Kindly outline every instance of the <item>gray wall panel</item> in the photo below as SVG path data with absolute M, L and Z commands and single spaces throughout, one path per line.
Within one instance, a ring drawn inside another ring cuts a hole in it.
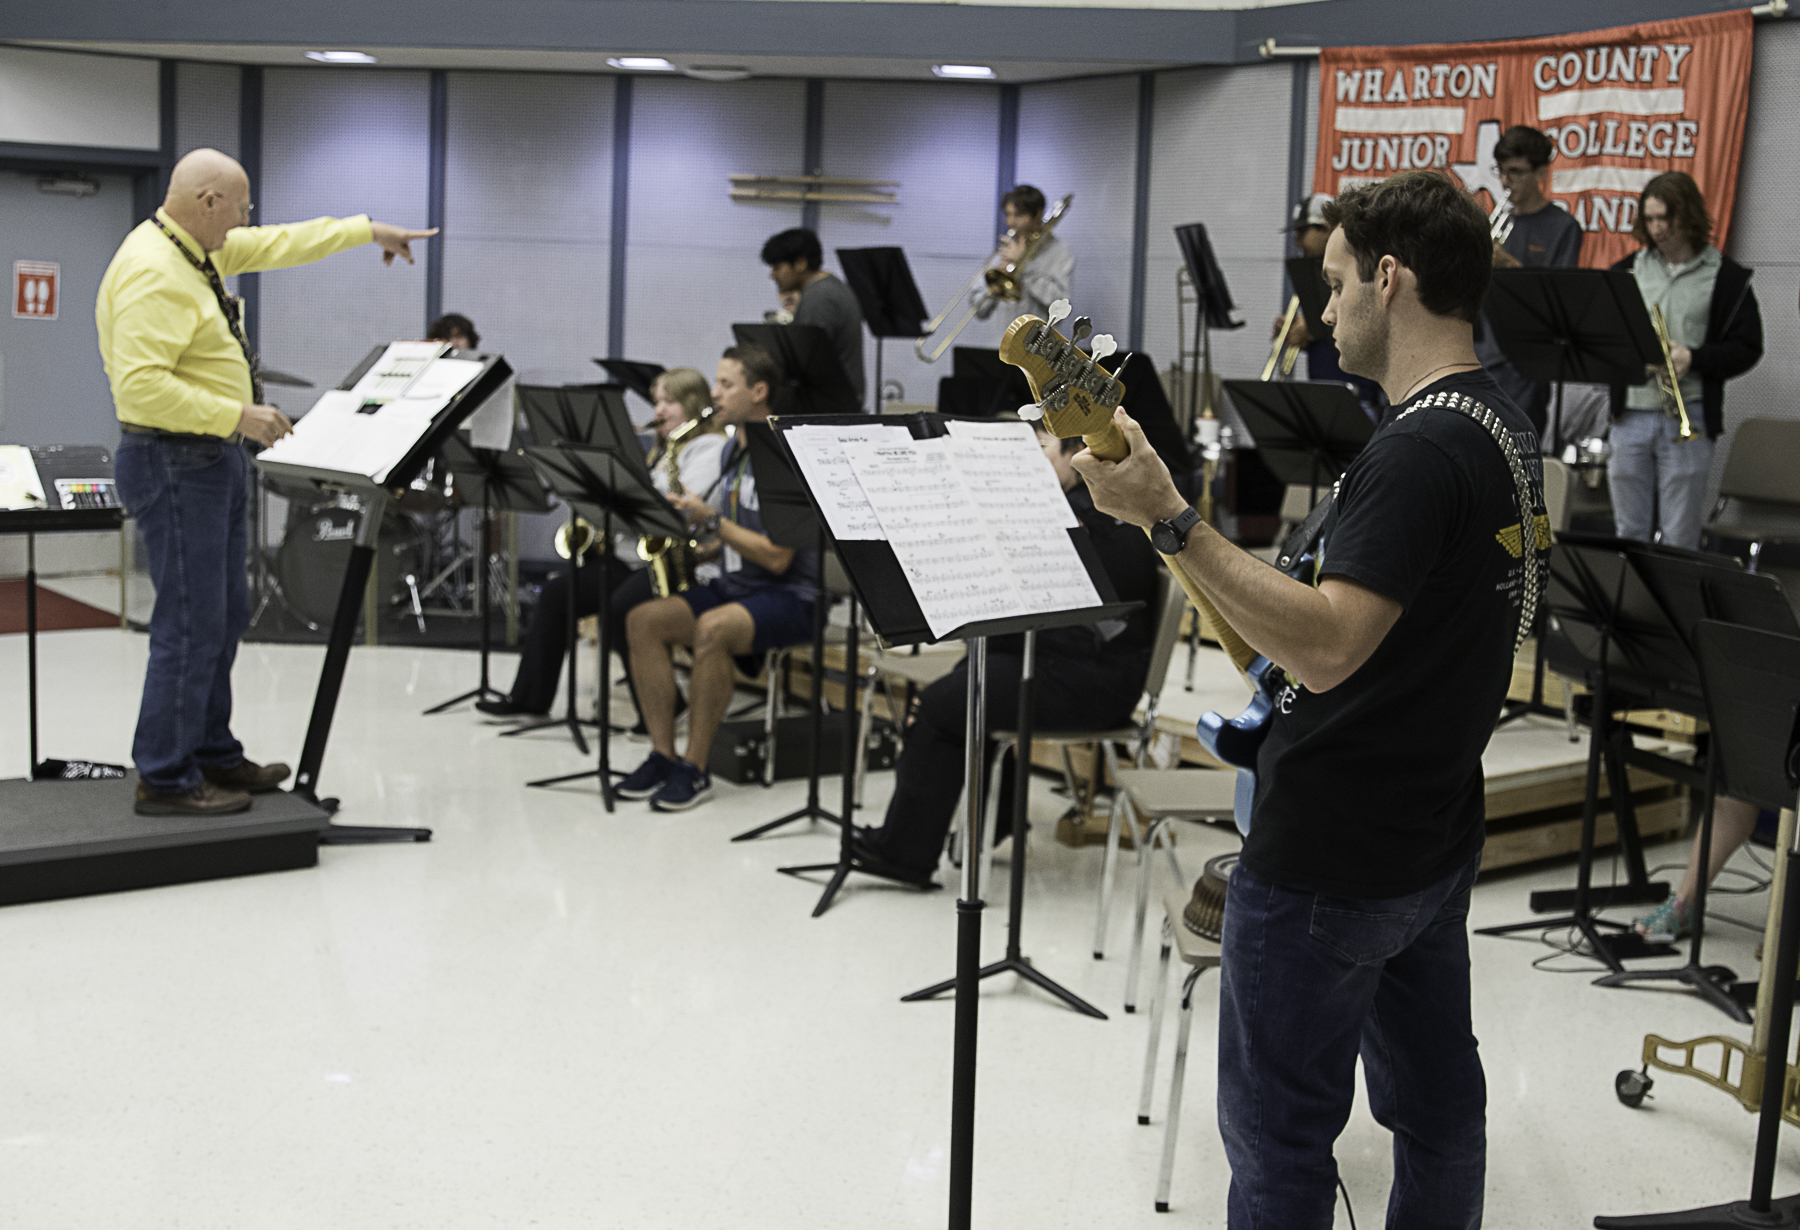
M 1176 354 L 1176 272 L 1181 263 L 1172 228 L 1190 222 L 1204 222 L 1246 328 L 1212 334 L 1213 367 L 1226 379 L 1257 376 L 1269 348 L 1269 321 L 1279 313 L 1286 202 L 1292 68 L 1283 64 L 1159 73 L 1156 84 L 1151 183 L 1145 345 L 1165 369 Z
M 827 82 L 824 96 L 823 169 L 832 176 L 900 181 L 899 204 L 892 206 L 823 203 L 820 207 L 820 232 L 828 267 L 837 272 L 836 247 L 901 246 L 929 313 L 935 313 L 995 245 L 994 194 L 998 159 L 999 89 L 980 85 L 946 89 L 932 83 Z M 917 359 L 910 340 L 894 339 L 884 344 L 883 379 L 901 381 L 907 401 L 935 403 L 938 377 L 949 374 L 949 356 L 933 367 Z M 972 344 L 992 344 L 994 326 L 977 324 L 962 336 Z M 874 340 L 865 341 L 866 377 L 874 376 Z
M 239 154 L 239 116 L 240 70 L 236 65 L 184 62 L 177 65 L 175 146 L 177 157 L 197 148 L 210 147 L 235 157 Z
M 1735 425 L 1748 417 L 1800 417 L 1800 316 L 1796 312 L 1796 282 L 1800 280 L 1800 255 L 1793 238 L 1794 201 L 1800 198 L 1800 171 L 1792 120 L 1793 83 L 1800 79 L 1800 24 L 1758 24 L 1750 105 L 1729 252 L 1736 259 L 1756 269 L 1753 281 L 1764 323 L 1765 354 L 1756 368 L 1726 386 L 1725 435 L 1721 437 L 1714 456 L 1713 481 L 1715 491 Z
M 720 351 L 731 343 L 731 323 L 761 321 L 763 312 L 777 306 L 776 292 L 758 255 L 768 235 L 801 224 L 799 203 L 735 203 L 728 198 L 729 173 L 794 174 L 802 172 L 804 83 L 796 80 L 756 80 L 734 83 L 708 83 L 695 80 L 639 79 L 634 85 L 627 273 L 626 357 L 670 366 L 693 366 L 712 376 Z
M 1037 185 L 1051 202 L 1071 192 L 1076 196 L 1066 219 L 1058 224 L 1056 235 L 1069 244 L 1077 260 L 1072 299 L 1074 313 L 1092 316 L 1096 332 L 1114 334 L 1122 348 L 1126 343 L 1130 302 L 1133 212 L 1135 207 L 1138 77 L 1130 76 L 1022 86 L 1018 169 L 1020 180 Z M 1173 356 L 1151 351 L 1160 363 Z
M 347 216 L 359 213 L 396 225 L 422 225 L 426 217 L 429 130 L 427 73 L 411 72 L 272 69 L 265 76 L 263 191 L 257 210 L 259 222 L 298 221 L 321 215 Z M 422 252 L 414 246 L 416 264 L 384 267 L 375 248 L 368 246 L 307 266 L 272 272 L 262 278 L 261 355 L 269 366 L 303 375 L 323 389 L 336 384 L 374 345 L 423 332 L 425 265 Z M 307 406 L 317 394 L 301 390 L 286 394 L 289 407 Z
M 611 205 L 613 84 L 612 77 L 457 73 L 449 75 L 445 219 L 444 311 L 468 314 L 483 336 L 483 346 L 505 353 L 522 379 L 542 383 L 584 382 L 602 376 L 591 360 L 605 353 Z

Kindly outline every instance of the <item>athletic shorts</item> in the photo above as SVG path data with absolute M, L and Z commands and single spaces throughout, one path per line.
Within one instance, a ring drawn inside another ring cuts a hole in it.
M 761 655 L 773 649 L 805 642 L 811 639 L 814 613 L 814 602 L 801 598 L 789 587 L 773 587 L 737 596 L 727 596 L 721 592 L 721 581 L 716 579 L 707 583 L 695 585 L 681 595 L 696 617 L 725 604 L 734 602 L 744 607 L 753 618 L 754 634 L 750 655 Z

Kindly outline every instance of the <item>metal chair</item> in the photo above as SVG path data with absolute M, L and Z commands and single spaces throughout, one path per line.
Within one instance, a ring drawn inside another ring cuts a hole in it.
M 1189 898 L 1186 892 L 1173 892 L 1163 898 L 1165 910 L 1158 975 L 1151 1004 L 1146 1056 L 1137 1122 L 1141 1125 L 1150 1125 L 1153 1092 L 1162 1023 L 1164 999 L 1172 953 L 1178 951 L 1187 971 L 1181 987 L 1178 1031 L 1174 1063 L 1166 1109 L 1165 1129 L 1155 1200 L 1155 1211 L 1167 1213 L 1183 1094 L 1186 1062 L 1191 1032 L 1193 990 L 1203 972 L 1220 967 L 1222 956 L 1220 945 L 1188 930 L 1182 919 Z
M 1749 571 L 1756 572 L 1763 544 L 1800 541 L 1800 486 L 1795 477 L 1800 471 L 1800 419 L 1748 418 L 1737 427 L 1725 461 L 1717 504 L 1703 527 L 1712 536 L 1750 540 Z
M 1116 781 L 1122 772 L 1115 746 L 1119 744 L 1135 744 L 1134 763 L 1140 766 L 1156 730 L 1158 706 L 1176 644 L 1186 600 L 1184 592 L 1165 570 L 1161 575 L 1150 662 L 1144 679 L 1143 720 L 1134 724 L 1101 731 L 1033 731 L 1032 742 L 1054 744 L 1060 753 L 1065 781 L 1079 808 L 1085 808 L 1098 790 L 1101 777 L 1109 774 Z M 998 746 L 991 767 L 986 802 L 986 832 L 995 832 L 1001 769 L 1007 750 L 1017 745 L 1017 731 L 991 728 L 989 736 Z M 1080 790 L 1069 753 L 1070 747 L 1098 745 L 1102 760 L 1095 766 L 1086 796 Z M 993 842 L 987 843 L 983 858 L 991 860 Z M 984 865 L 983 876 L 987 881 L 987 869 Z M 1108 889 L 1103 881 L 1102 894 Z
M 1139 868 L 1135 915 L 1124 1002 L 1125 1012 L 1134 1013 L 1156 846 L 1160 842 L 1177 884 L 1192 884 L 1180 865 L 1167 829 L 1172 820 L 1232 821 L 1237 777 L 1236 772 L 1207 769 L 1173 770 L 1130 769 L 1119 772 L 1109 829 L 1094 947 L 1094 959 L 1103 959 L 1113 873 L 1124 823 L 1132 824 Z

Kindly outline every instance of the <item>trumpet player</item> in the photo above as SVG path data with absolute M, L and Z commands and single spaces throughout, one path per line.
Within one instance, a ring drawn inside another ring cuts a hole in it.
M 1048 316 L 1050 303 L 1070 297 L 1076 260 L 1070 248 L 1054 232 L 1044 237 L 1029 260 L 1025 260 L 1028 245 L 1042 227 L 1046 205 L 1044 193 L 1032 185 L 1020 184 L 1002 196 L 1002 211 L 1008 230 L 995 256 L 998 268 L 1024 261 L 1016 272 L 1024 292 L 1011 314 L 1002 321 L 1003 326 L 1023 315 Z M 977 287 L 971 297 L 978 304 L 976 316 L 984 320 L 991 318 L 1001 301 L 986 294 L 985 287 Z
M 1494 145 L 1495 168 L 1504 193 L 1510 197 L 1510 223 L 1503 240 L 1497 233 L 1493 241 L 1494 268 L 1573 268 L 1578 266 L 1583 234 L 1580 224 L 1565 210 L 1554 206 L 1545 193 L 1552 153 L 1551 140 L 1542 132 L 1524 124 L 1508 128 Z M 1475 351 L 1490 375 L 1531 418 L 1540 438 L 1545 438 L 1550 392 L 1549 383 L 1525 379 L 1509 362 L 1493 337 L 1484 316 Z
M 568 639 L 570 569 L 551 573 L 529 621 L 514 682 L 505 699 L 477 701 L 477 710 L 498 718 L 545 716 L 556 698 Z M 711 403 L 705 375 L 690 367 L 665 371 L 652 384 L 655 441 L 649 460 L 653 484 L 668 495 L 666 467 L 658 463 L 674 428 L 699 416 Z M 625 620 L 631 608 L 655 596 L 648 571 L 637 554 L 635 537 L 614 544 L 616 559 L 608 643 L 625 656 Z M 705 492 L 717 482 L 725 437 L 709 432 L 692 438 L 681 450 L 676 477 L 685 490 Z M 598 613 L 602 570 L 583 560 L 574 610 L 577 619 Z M 699 578 L 710 579 L 703 565 Z
M 1387 405 L 1386 395 L 1375 381 L 1343 371 L 1333 338 L 1313 338 L 1303 313 L 1296 313 L 1290 325 L 1285 315 L 1276 317 L 1272 327 L 1270 342 L 1275 341 L 1284 326 L 1288 328 L 1286 346 L 1300 349 L 1306 355 L 1308 379 L 1316 381 L 1337 381 L 1351 384 L 1356 390 L 1366 415 L 1373 421 L 1379 421 Z M 1331 194 L 1313 193 L 1294 206 L 1288 228 L 1300 256 L 1323 259 L 1331 228 L 1325 222 L 1325 209 L 1334 199 Z
M 1671 368 L 1649 367 L 1643 384 L 1613 387 L 1611 448 L 1608 471 L 1617 536 L 1690 549 L 1697 549 L 1714 444 L 1723 427 L 1724 382 L 1749 370 L 1761 359 L 1764 342 L 1758 302 L 1749 282 L 1753 271 L 1721 254 L 1712 243 L 1712 221 L 1696 182 L 1684 172 L 1670 171 L 1651 179 L 1641 191 L 1633 236 L 1643 248 L 1613 267 L 1631 271 L 1647 308 L 1662 311 Z M 1681 409 L 1691 422 L 1694 438 L 1681 440 Z

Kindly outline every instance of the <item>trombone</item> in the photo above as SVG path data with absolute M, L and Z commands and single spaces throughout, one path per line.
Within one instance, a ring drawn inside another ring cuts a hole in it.
M 1264 381 L 1271 380 L 1279 368 L 1281 378 L 1285 380 L 1292 376 L 1300 350 L 1299 346 L 1287 343 L 1301 314 L 1301 302 L 1299 296 L 1295 295 L 1291 299 L 1273 344 L 1271 352 L 1259 378 Z
M 1053 205 L 1029 241 L 1020 260 L 1002 265 L 993 264 L 1005 242 L 1015 234 L 1009 229 L 979 267 L 937 315 L 925 323 L 923 333 L 915 342 L 915 354 L 927 363 L 936 362 L 975 318 L 990 310 L 993 304 L 1003 301 L 1019 302 L 1023 295 L 1023 286 L 1018 274 L 1021 267 L 1032 259 L 1070 206 L 1073 197 L 1070 193 Z M 927 347 L 946 320 L 959 306 L 966 303 L 966 308 L 953 327 L 933 346 Z M 986 286 L 977 297 L 975 292 L 982 283 Z
M 1698 438 L 1699 434 L 1693 427 L 1687 411 L 1679 380 L 1674 373 L 1671 344 L 1661 304 L 1652 305 L 1652 324 L 1660 345 L 1663 366 L 1655 381 L 1665 401 L 1665 412 L 1674 411 L 1668 416 L 1680 422 L 1676 442 L 1687 442 Z

